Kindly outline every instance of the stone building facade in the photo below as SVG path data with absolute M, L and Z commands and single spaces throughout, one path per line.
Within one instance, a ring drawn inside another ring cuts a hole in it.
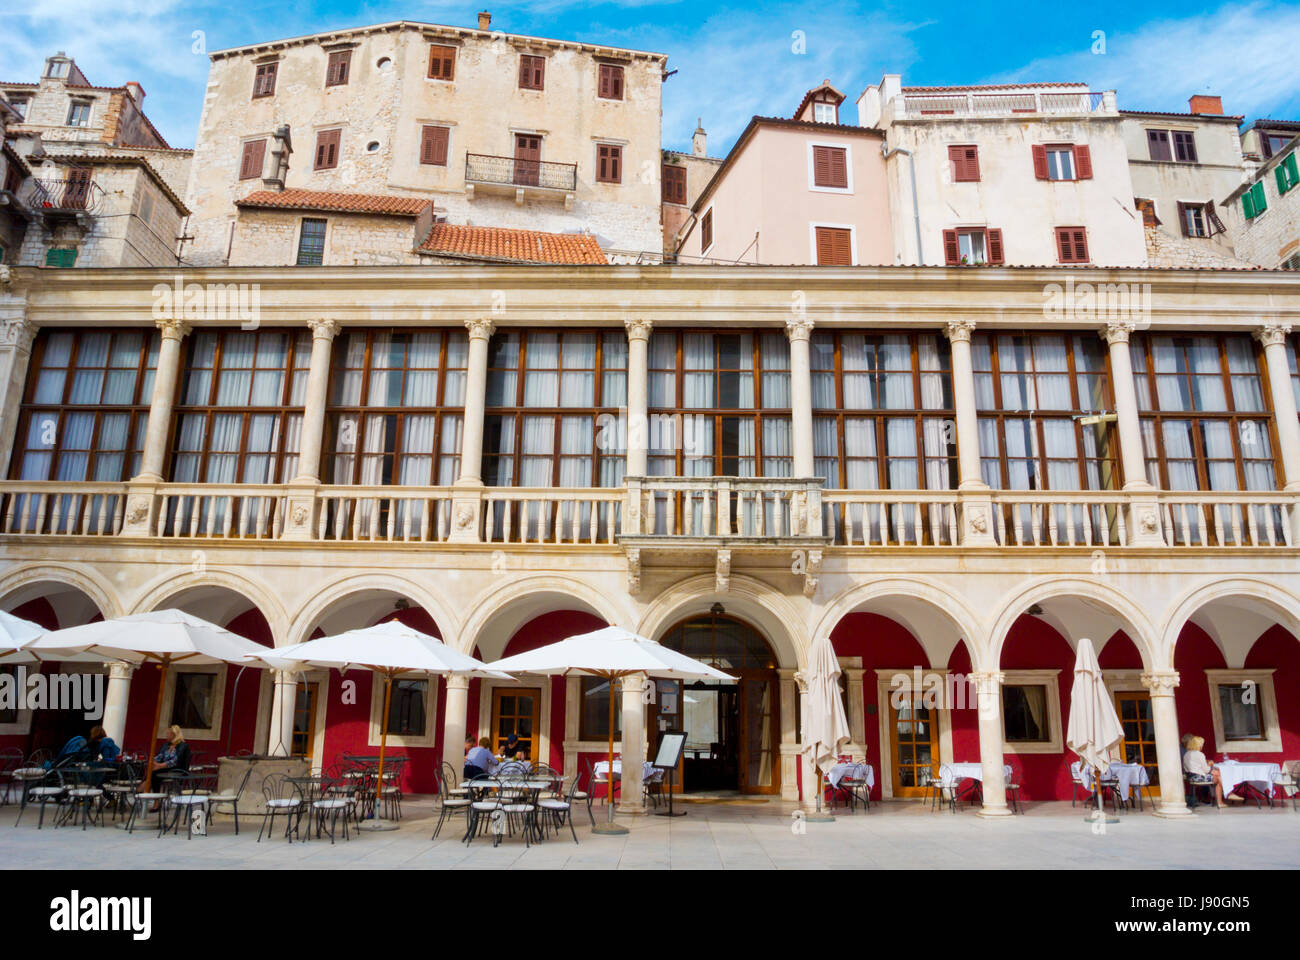
M 251 192 L 268 188 L 427 198 L 440 218 L 452 223 L 596 234 L 605 250 L 629 255 L 660 250 L 660 93 L 665 55 L 510 34 L 492 28 L 485 13 L 478 29 L 400 22 L 214 52 L 187 197 L 195 211 L 190 261 L 200 265 L 226 262 L 231 226 L 238 216 L 237 201 Z M 292 152 L 282 151 L 274 137 L 287 131 Z
M 1300 159 L 1300 136 L 1291 140 L 1258 168 L 1254 174 L 1224 198 L 1228 233 L 1238 258 L 1266 267 L 1300 271 L 1300 176 L 1296 173 Z

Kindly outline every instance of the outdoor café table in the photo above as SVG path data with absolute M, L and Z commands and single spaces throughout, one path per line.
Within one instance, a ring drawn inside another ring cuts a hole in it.
M 1136 763 L 1112 762 L 1102 773 L 1103 781 L 1115 781 L 1116 788 L 1122 801 L 1127 803 L 1131 800 L 1134 790 L 1151 785 L 1149 775 L 1145 767 Z M 1072 766 L 1072 770 L 1077 769 L 1079 779 L 1087 790 L 1092 792 L 1093 770 L 1085 764 L 1076 762 Z
M 1220 771 L 1222 790 L 1225 797 L 1238 787 L 1243 787 L 1242 795 L 1250 799 L 1250 791 L 1254 791 L 1254 798 L 1268 800 L 1271 806 L 1275 779 L 1281 775 L 1281 767 L 1278 763 L 1262 762 L 1241 762 L 1232 760 L 1218 762 L 1215 767 Z
M 76 823 L 80 821 L 83 830 L 96 814 L 101 814 L 103 796 L 102 783 L 107 776 L 117 771 L 116 765 L 99 763 L 73 763 L 61 767 L 60 772 L 68 784 L 70 801 L 57 825 L 62 826 L 69 822 Z
M 461 786 L 467 789 L 472 802 L 481 800 L 505 786 L 514 789 L 522 788 L 528 792 L 527 802 L 533 805 L 535 815 L 540 793 L 558 783 L 562 786 L 564 778 L 536 778 L 518 779 L 489 777 L 462 781 Z M 530 822 L 525 823 L 525 827 L 537 841 L 543 839 L 538 818 L 534 815 Z M 468 843 L 472 839 L 474 827 L 467 825 L 467 830 L 463 841 Z M 494 846 L 499 845 L 499 834 L 494 840 Z
M 592 769 L 593 783 L 605 775 L 609 767 L 608 760 L 595 763 Z M 647 760 L 643 762 L 643 782 L 651 780 L 657 773 L 653 763 Z M 620 757 L 613 760 L 614 768 L 613 779 L 621 780 L 622 761 Z
M 875 783 L 874 770 L 869 764 L 863 762 L 859 763 L 839 763 L 832 766 L 827 772 L 827 780 L 833 788 L 838 789 L 843 779 L 847 778 L 851 779 L 864 780 L 868 787 L 874 787 Z
M 983 773 L 982 762 L 956 762 L 947 764 L 941 764 L 939 771 L 940 782 L 944 788 L 952 791 L 953 800 L 957 800 L 957 788 L 964 780 L 974 781 L 968 789 L 968 793 L 973 793 L 978 789 L 982 799 L 982 781 Z M 1004 765 L 1004 782 L 1010 782 L 1013 772 L 1010 765 Z

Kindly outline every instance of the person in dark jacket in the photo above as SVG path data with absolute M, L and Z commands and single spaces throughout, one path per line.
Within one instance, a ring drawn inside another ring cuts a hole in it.
M 182 734 L 181 729 L 178 725 L 172 725 L 169 729 L 169 744 L 154 757 L 152 770 L 157 773 L 187 773 L 190 765 L 191 751 Z

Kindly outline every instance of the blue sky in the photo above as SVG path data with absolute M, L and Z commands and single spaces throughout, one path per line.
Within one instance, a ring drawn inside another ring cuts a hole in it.
M 664 85 L 664 146 L 686 148 L 699 116 L 710 134 L 710 154 L 722 155 L 753 114 L 790 115 L 805 90 L 828 78 L 854 102 L 864 87 L 886 72 L 902 73 L 905 85 L 1061 80 L 1089 82 L 1094 90 L 1117 89 L 1123 108 L 1183 110 L 1191 93 L 1219 93 L 1228 113 L 1300 120 L 1300 73 L 1292 59 L 1300 45 L 1300 3 L 1140 4 L 1103 0 L 1086 8 L 1044 4 L 841 2 L 829 7 L 804 3 L 568 0 L 487 0 L 480 4 L 449 0 L 355 3 L 251 0 L 232 5 L 201 0 L 41 0 L 0 14 L 0 81 L 34 81 L 47 54 L 63 49 L 73 56 L 94 84 L 115 85 L 134 79 L 145 85 L 147 112 L 174 146 L 192 146 L 207 73 L 207 56 L 195 51 L 197 30 L 208 51 L 258 41 L 401 19 L 471 26 L 479 9 L 491 9 L 494 28 L 544 36 L 588 40 L 664 52 L 677 73 Z M 1104 33 L 1104 53 L 1097 52 L 1096 31 Z

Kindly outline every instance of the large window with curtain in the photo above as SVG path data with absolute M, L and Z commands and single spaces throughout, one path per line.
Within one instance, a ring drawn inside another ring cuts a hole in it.
M 1272 490 L 1277 487 L 1272 414 L 1268 407 L 1261 355 L 1254 340 L 1247 334 L 1169 335 L 1150 334 L 1135 339 L 1132 353 L 1148 480 L 1168 490 Z
M 187 337 L 172 449 L 170 480 L 186 483 L 271 484 L 291 481 L 296 475 L 304 399 L 311 347 L 309 331 L 260 330 L 199 330 Z
M 483 450 L 483 480 L 488 486 L 558 487 L 610 487 L 622 484 L 625 466 L 624 431 L 616 425 L 627 404 L 627 343 L 624 331 L 499 330 L 490 340 Z
M 1083 418 L 1113 411 L 1106 344 L 1098 334 L 976 334 L 972 339 L 972 354 L 984 482 L 994 489 L 1027 490 L 1107 490 L 1120 488 L 1118 432 L 1112 421 L 1083 424 Z
M 157 331 L 129 330 L 106 331 L 52 330 L 40 332 L 34 344 L 11 469 L 12 478 L 27 480 L 82 481 L 124 481 L 139 472 L 159 345 Z
M 947 339 L 938 333 L 886 333 L 815 331 L 810 348 L 815 467 L 829 489 L 947 490 L 956 487 L 957 467 L 950 352 Z M 943 506 L 935 504 L 927 512 L 910 505 L 896 505 L 886 514 L 861 507 L 827 508 L 825 520 L 840 540 L 915 539 L 917 522 L 930 525 L 933 537 L 944 538 L 948 525 Z
M 667 330 L 653 333 L 650 341 L 648 378 L 650 423 L 649 473 L 664 476 L 790 477 L 793 472 L 790 397 L 790 355 L 788 338 L 783 330 L 725 333 Z
M 349 330 L 339 336 L 333 347 L 322 473 L 322 482 L 343 485 L 447 486 L 455 482 L 459 470 L 468 343 L 464 329 L 412 331 L 392 330 Z

